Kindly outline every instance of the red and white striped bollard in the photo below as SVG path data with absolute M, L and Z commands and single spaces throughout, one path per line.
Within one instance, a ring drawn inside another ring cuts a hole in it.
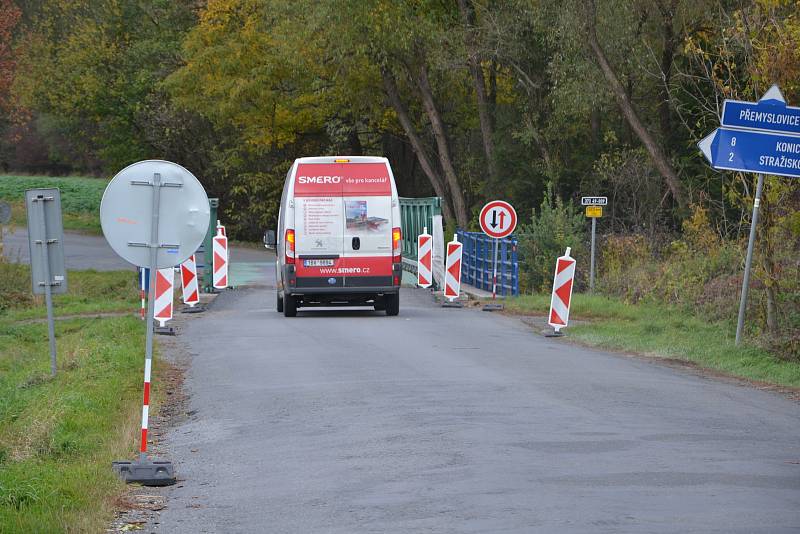
M 423 288 L 429 288 L 432 284 L 432 254 L 433 250 L 432 243 L 432 236 L 427 233 L 427 227 L 424 226 L 423 233 L 418 236 L 417 244 L 418 248 L 417 255 L 418 259 L 417 272 L 418 276 L 417 284 Z
M 548 324 L 553 327 L 556 335 L 560 335 L 560 329 L 568 325 L 569 314 L 575 273 L 576 260 L 570 256 L 571 248 L 567 246 L 565 254 L 557 259 L 552 293 Z

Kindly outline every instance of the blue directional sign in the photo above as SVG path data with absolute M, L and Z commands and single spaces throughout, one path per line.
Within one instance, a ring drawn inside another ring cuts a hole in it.
M 793 107 L 787 106 L 783 96 L 777 86 L 772 86 L 768 92 L 757 102 L 748 102 L 732 100 L 726 100 L 723 105 L 721 124 L 724 127 L 742 128 L 800 135 L 800 107 Z
M 769 174 L 793 177 L 800 177 L 800 137 L 763 132 L 719 128 L 697 144 L 712 166 L 717 169 Z

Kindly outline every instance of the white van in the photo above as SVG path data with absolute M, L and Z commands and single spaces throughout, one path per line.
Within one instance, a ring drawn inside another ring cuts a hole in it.
M 401 282 L 401 232 L 399 199 L 391 168 L 386 158 L 350 156 L 346 157 L 311 157 L 297 159 L 288 172 L 281 199 L 277 236 L 277 309 L 289 317 L 295 316 L 299 307 L 324 306 L 372 306 L 377 310 L 385 310 L 387 315 L 397 315 L 399 311 L 399 290 Z

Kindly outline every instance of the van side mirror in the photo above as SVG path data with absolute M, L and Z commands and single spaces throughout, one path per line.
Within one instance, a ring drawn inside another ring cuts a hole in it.
M 274 230 L 268 230 L 264 235 L 263 241 L 266 248 L 270 249 L 274 249 L 277 243 L 276 238 L 276 234 Z

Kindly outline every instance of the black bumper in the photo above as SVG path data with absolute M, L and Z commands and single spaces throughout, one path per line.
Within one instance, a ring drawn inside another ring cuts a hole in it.
M 342 276 L 320 277 L 297 277 L 294 265 L 288 265 L 284 266 L 283 278 L 284 282 L 283 287 L 285 293 L 293 295 L 354 295 L 395 293 L 399 291 L 402 278 L 402 264 L 393 264 L 393 274 L 389 276 Z

